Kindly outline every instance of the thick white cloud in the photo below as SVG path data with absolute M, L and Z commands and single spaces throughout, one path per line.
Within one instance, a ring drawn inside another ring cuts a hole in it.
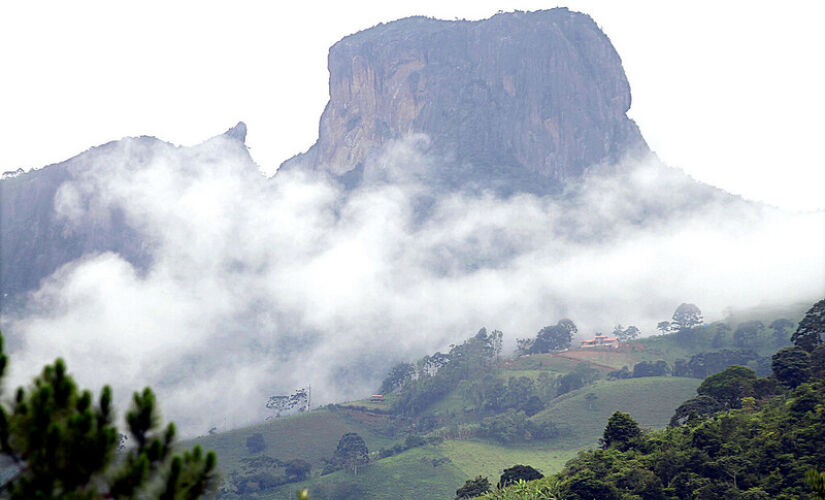
M 112 384 L 122 405 L 132 391 L 149 384 L 159 391 L 165 414 L 179 423 L 186 433 L 200 433 L 227 420 L 236 424 L 262 420 L 266 396 L 312 384 L 315 402 L 368 395 L 392 360 L 415 358 L 462 340 L 482 326 L 504 330 L 506 346 L 565 316 L 575 320 L 585 335 L 618 323 L 638 325 L 647 334 L 681 302 L 697 302 L 708 319 L 720 318 L 727 308 L 809 301 L 822 297 L 825 286 L 823 214 L 790 214 L 754 206 L 695 183 L 680 172 L 660 166 L 653 158 L 600 168 L 557 200 L 522 194 L 504 199 L 490 193 L 440 193 L 428 218 L 417 217 L 415 206 L 429 191 L 419 180 L 440 161 L 422 153 L 427 138 L 419 136 L 392 143 L 365 169 L 366 184 L 348 194 L 322 178 L 294 171 L 264 179 L 240 142 L 220 136 L 189 149 L 133 138 L 98 152 L 86 173 L 60 188 L 54 205 L 69 226 L 119 210 L 142 236 L 153 259 L 148 269 L 137 269 L 116 254 L 89 255 L 60 269 L 34 294 L 27 313 L 7 319 L 6 332 L 21 344 L 11 356 L 13 382 L 25 383 L 37 368 L 61 355 L 84 386 Z

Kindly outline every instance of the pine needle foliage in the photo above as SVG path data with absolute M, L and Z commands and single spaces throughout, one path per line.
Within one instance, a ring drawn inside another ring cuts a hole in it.
M 141 498 L 167 500 L 184 500 L 200 498 L 213 487 L 217 456 L 212 452 L 205 454 L 198 446 L 180 456 L 172 453 L 176 430 L 172 422 L 161 431 L 155 395 L 149 387 L 134 394 L 131 408 L 126 415 L 127 427 L 135 445 L 119 452 L 119 434 L 115 425 L 111 387 L 104 386 L 96 402 L 89 390 L 79 388 L 67 371 L 66 363 L 60 358 L 51 365 L 47 365 L 29 388 L 18 387 L 11 404 L 0 404 L 0 454 L 7 458 L 6 480 L 0 487 L 0 498 L 23 499 L 65 499 L 80 500 Z M 9 364 L 0 336 L 0 381 Z

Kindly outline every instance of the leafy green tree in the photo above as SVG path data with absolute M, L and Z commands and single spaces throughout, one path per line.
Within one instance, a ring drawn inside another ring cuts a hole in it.
M 583 470 L 574 475 L 563 484 L 567 492 L 567 498 L 571 500 L 619 500 L 619 495 L 617 489 L 613 485 L 606 482 L 600 478 L 591 470 Z
M 719 348 L 723 346 L 727 337 L 730 332 L 730 328 L 727 324 L 723 323 L 715 323 L 715 333 L 712 342 L 712 347 Z
M 683 303 L 678 306 L 673 315 L 671 324 L 673 328 L 679 332 L 692 329 L 702 324 L 703 320 L 701 311 L 695 304 Z
M 612 371 L 607 374 L 608 379 L 624 379 L 631 378 L 632 374 L 627 366 L 623 366 L 620 370 L 616 370 Z
M 266 449 L 266 445 L 264 437 L 261 433 L 256 433 L 246 438 L 246 446 L 250 453 L 253 454 L 261 453 Z
M 511 409 L 494 416 L 483 419 L 479 426 L 479 435 L 490 438 L 505 444 L 546 439 L 556 436 L 559 430 L 551 421 L 537 422 L 529 420 L 524 412 Z
M 119 441 L 117 429 L 113 423 L 112 391 L 105 385 L 95 405 L 90 391 L 79 389 L 67 370 L 62 358 L 46 366 L 29 389 L 18 388 L 10 407 L 0 405 L 0 451 L 13 465 L 5 471 L 4 493 L 11 499 L 41 499 L 60 498 L 87 499 L 148 497 L 161 499 L 198 498 L 213 487 L 216 458 L 214 451 L 204 455 L 198 446 L 180 455 L 172 455 L 172 448 L 176 432 L 174 424 L 170 424 L 162 431 L 158 431 L 158 415 L 154 393 L 149 388 L 134 394 L 132 406 L 126 415 L 126 422 L 135 446 L 116 458 Z M 0 335 L 0 379 L 4 375 L 8 358 L 2 351 L 2 335 Z
M 709 416 L 723 409 L 723 405 L 714 398 L 706 395 L 700 395 L 682 403 L 675 411 L 673 416 L 670 421 L 670 426 L 675 426 L 684 425 L 691 417 L 691 415 L 700 416 Z
M 753 466 L 751 462 L 743 457 L 734 455 L 732 456 L 724 456 L 720 457 L 715 461 L 710 463 L 711 466 L 715 466 L 728 476 L 732 481 L 734 489 L 738 489 L 737 479 L 740 474 Z
M 800 348 L 783 348 L 772 356 L 772 360 L 771 367 L 777 379 L 782 383 L 793 388 L 807 381 L 809 376 L 810 356 L 807 352 Z
M 543 353 L 561 350 L 569 347 L 572 339 L 572 335 L 577 332 L 577 327 L 570 319 L 561 319 L 556 325 L 543 327 L 538 333 L 535 340 L 530 348 L 530 353 Z
M 519 481 L 529 481 L 541 479 L 545 476 L 542 473 L 529 465 L 524 465 L 518 464 L 503 470 L 502 474 L 496 488 L 501 489 Z
M 369 452 L 367 447 L 363 438 L 356 433 L 347 433 L 342 436 L 330 461 L 329 461 L 333 468 L 346 468 L 351 469 L 357 476 L 357 470 L 359 466 L 369 463 Z
M 503 409 L 505 405 L 505 399 L 507 395 L 507 386 L 503 380 L 491 374 L 487 374 L 481 380 L 483 399 L 483 404 L 485 408 L 497 411 Z
M 734 332 L 734 343 L 738 348 L 753 347 L 757 342 L 759 334 L 764 328 L 763 322 L 756 320 L 751 321 L 747 321 L 739 324 Z
M 309 477 L 311 470 L 311 464 L 305 460 L 299 459 L 293 459 L 285 463 L 285 471 L 288 481 L 301 481 Z
M 809 353 L 813 351 L 819 344 L 823 343 L 822 335 L 825 335 L 825 299 L 823 299 L 813 305 L 799 324 L 796 332 L 792 335 L 791 340 L 795 345 Z
M 532 379 L 524 376 L 518 377 L 510 377 L 508 382 L 507 389 L 505 396 L 505 407 L 512 408 L 522 408 L 530 398 L 536 395 L 535 385 Z
M 542 411 L 546 406 L 538 396 L 534 395 L 529 398 L 519 409 L 525 413 L 528 418 Z
M 556 379 L 553 375 L 552 377 L 547 371 L 541 371 L 536 379 L 536 386 L 539 397 L 545 402 L 550 400 L 557 396 Z
M 754 371 L 746 367 L 735 365 L 731 365 L 723 371 L 706 378 L 697 389 L 697 394 L 711 397 L 727 407 L 732 408 L 739 408 L 743 397 L 754 396 L 754 384 L 756 381 L 756 375 Z
M 662 321 L 657 324 L 657 329 L 660 333 L 660 334 L 664 335 L 670 332 L 671 328 L 671 322 L 669 321 Z
M 820 473 L 813 469 L 809 469 L 805 475 L 805 481 L 814 494 L 819 499 L 825 499 L 825 473 Z
M 522 338 L 516 339 L 517 347 L 516 352 L 518 356 L 523 356 L 531 353 L 532 349 L 535 339 L 531 338 Z
M 468 479 L 463 486 L 456 491 L 456 500 L 468 499 L 483 495 L 485 493 L 491 491 L 491 486 L 488 478 L 479 475 L 474 479 Z
M 410 363 L 398 363 L 391 368 L 390 371 L 383 381 L 379 389 L 379 394 L 388 394 L 401 389 L 415 376 L 415 367 Z
M 794 415 L 798 417 L 810 411 L 815 410 L 817 405 L 821 402 L 819 395 L 811 386 L 811 384 L 802 384 L 794 390 L 792 394 L 793 398 L 790 402 L 789 408 Z
M 631 441 L 641 435 L 641 430 L 638 424 L 629 414 L 617 411 L 611 415 L 604 431 L 603 436 L 600 440 L 601 446 L 605 449 L 614 446 L 624 449 L 630 446 Z
M 558 394 L 565 394 L 571 391 L 582 387 L 593 382 L 598 378 L 599 374 L 598 370 L 591 368 L 589 362 L 579 362 L 574 368 L 574 370 L 558 377 L 557 380 L 557 390 Z
M 794 326 L 793 322 L 785 318 L 781 318 L 773 321 L 768 327 L 774 331 L 774 341 L 776 346 L 779 347 L 786 345 L 789 340 L 787 333 L 788 330 Z
M 643 361 L 634 365 L 632 377 L 635 378 L 643 377 L 664 376 L 668 375 L 670 373 L 670 369 L 667 363 L 663 360 L 658 360 L 654 362 L 648 361 Z
M 825 376 L 825 344 L 820 344 L 811 352 L 809 360 L 810 360 L 810 375 L 817 378 Z
M 628 341 L 637 338 L 641 331 L 635 326 L 629 326 L 625 329 L 619 324 L 614 327 L 612 334 L 616 337 L 621 341 Z

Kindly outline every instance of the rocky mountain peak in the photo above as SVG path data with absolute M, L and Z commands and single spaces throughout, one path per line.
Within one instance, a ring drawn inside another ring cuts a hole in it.
M 243 121 L 239 121 L 236 125 L 227 130 L 224 134 L 226 137 L 237 140 L 242 143 L 245 143 L 247 132 L 247 126 Z
M 549 189 L 583 173 L 589 166 L 617 159 L 629 151 L 648 151 L 636 124 L 625 115 L 631 104 L 630 88 L 619 57 L 609 40 L 589 16 L 562 8 L 543 11 L 503 13 L 482 21 L 445 21 L 415 16 L 380 25 L 346 37 L 329 50 L 330 99 L 320 120 L 319 139 L 307 152 L 288 161 L 281 168 L 311 168 L 350 178 L 357 175 L 367 158 L 387 141 L 418 132 L 429 135 L 432 152 L 446 159 L 435 182 L 457 187 L 472 183 L 507 191 Z

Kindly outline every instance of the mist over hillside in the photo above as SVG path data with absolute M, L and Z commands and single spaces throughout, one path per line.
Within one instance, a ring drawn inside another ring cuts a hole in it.
M 741 200 L 658 162 L 625 114 L 631 100 L 618 56 L 590 18 L 565 11 L 537 16 L 532 30 L 553 30 L 547 58 L 561 61 L 546 88 L 531 86 L 534 101 L 508 118 L 527 127 L 504 138 L 502 125 L 481 115 L 467 118 L 474 125 L 455 136 L 451 128 L 456 109 L 440 109 L 455 90 L 436 68 L 421 69 L 419 119 L 404 113 L 404 106 L 382 108 L 398 127 L 375 127 L 372 112 L 383 97 L 359 83 L 359 119 L 341 116 L 334 89 L 317 146 L 270 179 L 263 177 L 244 143 L 244 124 L 193 147 L 179 147 L 151 137 L 127 138 L 92 149 L 66 162 L 2 180 L 3 330 L 11 351 L 13 383 L 27 383 L 36 368 L 62 355 L 81 385 L 95 387 L 111 383 L 122 406 L 133 389 L 156 387 L 166 417 L 175 420 L 186 434 L 198 434 L 227 420 L 237 425 L 264 419 L 266 397 L 311 384 L 315 404 L 367 395 L 392 363 L 444 349 L 485 326 L 503 330 L 505 349 L 563 317 L 574 319 L 583 335 L 610 329 L 617 323 L 637 325 L 647 335 L 682 302 L 698 303 L 708 320 L 721 319 L 729 309 L 813 301 L 825 290 L 825 213 L 794 214 Z M 596 105 L 565 113 L 539 98 L 555 93 Z M 609 84 L 577 88 L 582 72 L 596 79 L 598 62 L 610 62 Z M 460 81 L 456 84 L 509 95 L 507 80 Z M 364 37 L 393 35 L 425 22 L 419 19 L 387 24 Z M 483 24 L 434 22 L 448 39 L 478 28 Z M 387 52 L 369 60 L 357 45 L 357 56 L 331 60 L 331 69 L 342 61 L 387 62 Z M 495 16 L 494 33 L 524 25 L 516 18 Z M 540 143 L 523 149 L 510 140 L 522 133 Z M 600 57 L 587 59 L 575 40 L 584 40 Z M 343 126 L 340 137 L 324 134 L 324 123 Z M 503 148 L 513 155 L 492 159 L 487 152 Z M 479 97 L 458 110 L 476 108 L 489 100 Z M 539 153 L 550 160 L 537 167 L 530 158 Z M 523 44 L 537 36 L 531 32 L 513 37 Z M 449 50 L 427 61 L 463 55 Z M 531 83 L 529 70 L 511 82 Z M 385 79 L 375 78 L 368 84 L 384 90 Z M 350 38 L 333 53 L 340 54 L 355 41 Z M 392 76 L 366 68 L 364 74 Z M 545 109 L 549 116 L 529 115 Z
M 147 384 L 157 387 L 167 415 L 189 432 L 202 432 L 227 417 L 238 423 L 264 418 L 266 396 L 312 383 L 316 403 L 362 395 L 373 389 L 389 363 L 447 347 L 483 325 L 504 330 L 506 347 L 561 317 L 573 317 L 583 332 L 608 329 L 616 323 L 634 323 L 648 333 L 682 301 L 698 302 L 709 320 L 721 317 L 726 308 L 809 300 L 821 293 L 823 234 L 810 228 L 821 227 L 824 214 L 790 214 L 745 203 L 696 183 L 680 172 L 659 165 L 654 158 L 616 165 L 604 173 L 583 178 L 560 197 L 454 193 L 430 200 L 429 216 L 421 219 L 415 209 L 429 193 L 414 173 L 438 167 L 438 160 L 421 152 L 427 141 L 422 135 L 389 143 L 365 171 L 365 183 L 351 192 L 321 174 L 293 171 L 271 182 L 258 173 L 242 142 L 224 134 L 192 148 L 182 148 L 132 138 L 86 153 L 90 167 L 61 185 L 55 198 L 55 214 L 70 228 L 80 221 L 105 219 L 118 212 L 140 237 L 151 263 L 143 270 L 115 252 L 91 253 L 60 268 L 29 297 L 25 309 L 5 317 L 3 326 L 14 348 L 12 372 L 18 384 L 28 380 L 31 368 L 62 355 L 82 383 L 93 386 L 111 381 L 121 398 Z

